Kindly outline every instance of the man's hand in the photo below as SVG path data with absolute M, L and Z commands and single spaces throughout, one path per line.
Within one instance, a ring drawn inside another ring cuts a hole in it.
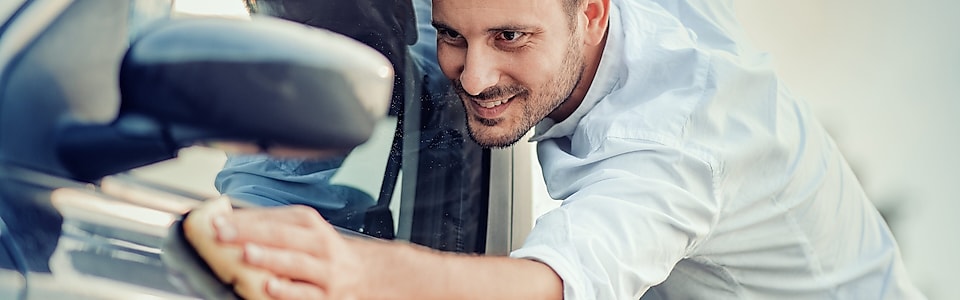
M 212 220 L 219 242 L 243 246 L 242 262 L 272 273 L 277 277 L 268 280 L 263 287 L 234 287 L 238 289 L 251 288 L 265 289 L 267 295 L 276 299 L 360 299 L 369 298 L 360 294 L 369 283 L 361 251 L 351 248 L 345 239 L 313 209 L 303 206 L 290 206 L 274 208 L 239 209 L 230 214 L 215 216 Z
M 502 257 L 467 255 L 437 251 L 424 247 L 407 243 L 343 237 L 314 210 L 303 205 L 272 208 L 245 208 L 214 216 L 208 220 L 215 233 L 216 243 L 224 248 L 241 249 L 242 254 L 233 256 L 231 261 L 247 269 L 270 273 L 267 280 L 240 280 L 232 282 L 237 291 L 254 291 L 276 299 L 560 299 L 562 295 L 562 280 L 546 265 L 535 261 Z M 212 258 L 204 257 L 210 263 Z

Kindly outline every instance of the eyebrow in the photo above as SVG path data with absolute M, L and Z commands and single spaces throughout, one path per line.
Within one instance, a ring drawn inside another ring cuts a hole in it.
M 511 24 L 507 24 L 496 27 L 491 28 L 486 31 L 491 32 L 514 31 L 535 31 L 537 27 L 529 25 Z
M 485 31 L 492 33 L 507 31 L 540 31 L 538 27 L 530 25 L 510 24 L 506 24 L 495 27 L 489 28 Z M 434 28 L 438 30 L 446 30 L 456 32 L 458 32 L 450 26 L 444 23 L 437 21 L 432 21 L 431 23 Z
M 454 31 L 450 26 L 441 22 L 437 21 L 432 21 L 431 24 L 435 29 L 440 30 L 447 30 Z

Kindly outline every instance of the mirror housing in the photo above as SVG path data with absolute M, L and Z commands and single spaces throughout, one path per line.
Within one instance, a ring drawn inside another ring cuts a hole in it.
M 178 148 L 215 141 L 252 143 L 265 148 L 278 145 L 304 149 L 347 151 L 369 139 L 377 120 L 386 115 L 392 91 L 393 70 L 388 60 L 375 50 L 355 40 L 327 31 L 269 17 L 259 17 L 252 20 L 207 18 L 166 20 L 157 24 L 132 43 L 122 63 L 120 74 L 121 107 L 118 118 L 110 124 L 71 124 L 62 131 L 58 149 L 63 163 L 78 179 L 89 180 L 174 157 Z

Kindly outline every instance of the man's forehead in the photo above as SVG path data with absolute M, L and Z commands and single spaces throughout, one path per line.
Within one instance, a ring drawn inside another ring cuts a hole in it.
M 489 30 L 505 27 L 535 27 L 563 16 L 560 0 L 433 0 L 433 22 L 450 28 L 463 30 L 467 28 Z
M 552 12 L 553 8 L 562 7 L 562 0 L 432 0 L 434 9 L 441 8 L 452 8 L 475 9 L 513 11 L 529 11 Z

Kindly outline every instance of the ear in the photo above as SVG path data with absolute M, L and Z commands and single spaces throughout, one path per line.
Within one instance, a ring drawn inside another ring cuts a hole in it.
M 586 25 L 584 35 L 584 42 L 588 45 L 597 45 L 602 42 L 607 30 L 609 17 L 610 5 L 609 0 L 584 0 L 582 13 L 581 17 L 585 19 Z

